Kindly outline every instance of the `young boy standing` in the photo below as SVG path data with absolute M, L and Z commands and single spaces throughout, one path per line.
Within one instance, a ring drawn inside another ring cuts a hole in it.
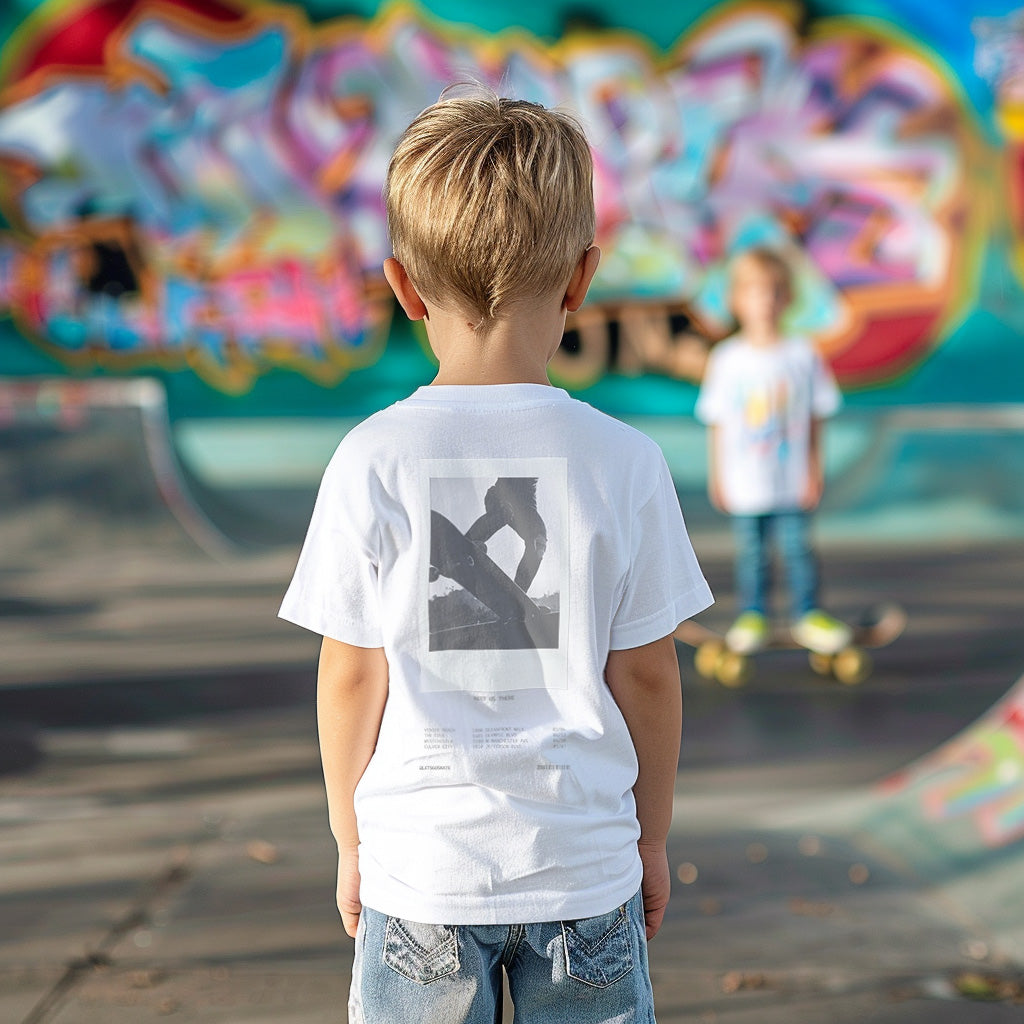
M 823 475 L 820 451 L 821 421 L 837 411 L 841 399 L 832 375 L 808 341 L 783 334 L 779 323 L 792 298 L 791 272 L 782 257 L 768 248 L 754 248 L 738 256 L 731 269 L 731 304 L 740 332 L 712 349 L 694 413 L 709 426 L 709 491 L 713 505 L 732 516 L 736 541 L 735 582 L 740 615 L 726 635 L 727 646 L 740 653 L 752 653 L 769 639 L 768 600 L 773 534 L 784 563 L 789 585 L 794 637 L 799 644 L 822 653 L 833 653 L 850 642 L 850 628 L 820 609 L 818 599 L 818 569 L 810 538 L 810 518 L 823 493 Z
M 711 604 L 711 596 L 690 546 L 667 465 L 653 441 L 549 385 L 546 368 L 562 337 L 566 312 L 580 307 L 596 268 L 591 154 L 578 124 L 558 112 L 489 95 L 444 100 L 417 116 L 400 141 L 389 166 L 385 198 L 395 257 L 385 263 L 386 277 L 409 318 L 422 321 L 440 366 L 433 384 L 369 418 L 345 436 L 326 472 L 306 541 L 280 614 L 323 635 L 318 684 L 318 720 L 331 826 L 339 848 L 337 901 L 346 930 L 357 939 L 349 1011 L 351 1024 L 493 1024 L 500 1014 L 502 969 L 507 973 L 518 1024 L 654 1020 L 645 942 L 659 929 L 671 886 L 666 851 L 681 730 L 681 692 L 672 633 L 679 622 Z

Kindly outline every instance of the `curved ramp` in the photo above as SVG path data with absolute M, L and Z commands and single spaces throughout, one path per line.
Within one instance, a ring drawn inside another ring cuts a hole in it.
M 0 522 L 12 550 L 65 550 L 84 534 L 108 533 L 119 542 L 148 542 L 161 547 L 187 541 L 215 557 L 228 553 L 236 546 L 209 518 L 196 500 L 172 445 L 164 389 L 155 379 L 138 378 L 129 380 L 11 380 L 0 382 L 0 492 L 3 498 Z
M 88 684 L 88 692 L 73 706 L 84 707 L 110 683 L 203 678 L 221 688 L 256 686 L 274 670 L 312 661 L 310 638 L 274 617 L 294 560 L 294 548 L 262 546 L 224 528 L 228 504 L 211 502 L 176 456 L 161 386 L 153 381 L 0 381 L 0 652 L 0 690 Z M 149 701 L 144 685 L 135 696 L 110 698 L 107 705 Z
M 899 844 L 905 857 L 925 866 L 945 871 L 1009 849 L 1024 840 L 1024 677 L 1020 678 L 1001 701 L 967 729 L 906 769 L 889 777 L 879 787 L 879 808 L 869 813 L 864 824 L 885 844 Z

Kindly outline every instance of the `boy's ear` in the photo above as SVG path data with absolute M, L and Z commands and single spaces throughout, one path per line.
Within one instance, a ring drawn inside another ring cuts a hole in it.
M 601 253 L 597 246 L 591 246 L 582 255 L 571 277 L 563 299 L 563 305 L 569 312 L 575 312 L 582 305 L 599 264 Z
M 383 266 L 384 273 L 387 281 L 404 311 L 410 320 L 417 321 L 427 318 L 427 308 L 405 270 L 404 266 L 396 259 L 392 257 L 385 260 Z

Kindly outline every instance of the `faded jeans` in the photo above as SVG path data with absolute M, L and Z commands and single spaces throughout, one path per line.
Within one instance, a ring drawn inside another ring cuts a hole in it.
M 358 923 L 348 1024 L 498 1024 L 501 1020 L 503 966 L 507 976 L 517 1024 L 655 1024 L 641 896 L 637 893 L 629 902 L 603 915 L 576 921 L 494 926 L 422 924 L 386 916 L 364 906 Z
M 733 515 L 733 528 L 736 547 L 735 582 L 738 611 L 754 611 L 768 615 L 768 598 L 771 585 L 772 551 L 773 542 L 778 548 L 787 578 L 790 600 L 790 614 L 796 619 L 817 607 L 819 582 L 817 561 L 811 544 L 810 531 L 811 516 L 808 512 L 797 510 L 757 515 Z

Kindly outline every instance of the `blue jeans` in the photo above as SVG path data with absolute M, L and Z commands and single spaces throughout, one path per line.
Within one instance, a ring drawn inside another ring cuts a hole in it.
M 736 545 L 735 584 L 739 611 L 768 612 L 768 597 L 771 585 L 772 545 L 777 545 L 785 569 L 790 597 L 790 610 L 794 619 L 818 607 L 818 568 L 810 537 L 810 513 L 798 510 L 757 515 L 739 515 L 732 517 Z
M 576 921 L 494 926 L 421 924 L 391 917 L 364 907 L 358 924 L 348 1024 L 501 1024 L 503 966 L 507 975 L 517 1024 L 655 1024 L 641 898 L 639 891 L 628 903 L 603 915 Z

